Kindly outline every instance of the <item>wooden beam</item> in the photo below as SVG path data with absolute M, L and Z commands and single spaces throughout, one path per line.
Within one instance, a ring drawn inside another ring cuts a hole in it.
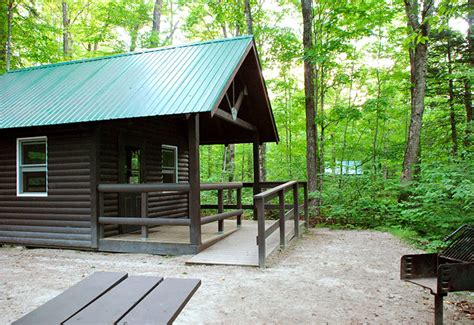
M 104 217 L 100 216 L 99 219 L 100 224 L 126 225 L 149 226 L 151 227 L 156 226 L 168 225 L 179 226 L 190 226 L 190 220 L 181 218 L 173 218 L 155 217 L 149 218 L 145 217 L 141 218 L 133 217 L 122 216 L 118 217 Z
M 223 109 L 219 109 L 215 112 L 214 116 L 216 116 L 226 121 L 227 122 L 232 123 L 238 126 L 256 133 L 257 129 L 257 127 L 250 123 L 239 118 L 238 117 L 234 120 L 231 114 L 222 110 Z
M 188 120 L 188 139 L 189 161 L 189 183 L 190 187 L 189 196 L 189 209 L 190 223 L 190 243 L 196 246 L 200 246 L 202 242 L 201 242 L 200 197 L 200 172 L 199 149 L 200 138 L 199 121 L 199 114 L 193 114 Z
M 248 46 L 241 58 L 238 64 L 234 70 L 231 76 L 227 81 L 223 91 L 220 95 L 214 107 L 211 112 L 211 118 L 217 112 L 219 104 L 220 104 L 228 90 L 238 72 L 250 51 L 255 48 L 254 47 L 254 42 L 251 42 Z
M 101 233 L 100 227 L 98 223 L 99 211 L 100 210 L 98 197 L 97 186 L 100 181 L 100 164 L 98 163 L 100 160 L 100 130 L 99 125 L 96 125 L 94 129 L 93 134 L 91 138 L 92 142 L 90 153 L 90 194 L 91 216 L 91 247 L 97 249 Z
M 244 96 L 248 95 L 247 89 L 245 85 L 244 88 L 240 93 L 239 92 L 238 98 L 234 106 L 232 107 L 231 108 L 231 113 L 234 120 L 234 122 L 237 118 L 238 113 L 242 104 Z

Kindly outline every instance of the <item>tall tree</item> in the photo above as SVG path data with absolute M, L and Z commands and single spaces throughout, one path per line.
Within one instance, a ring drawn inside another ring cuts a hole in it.
M 314 97 L 315 90 L 313 73 L 314 69 L 310 55 L 310 53 L 313 47 L 312 28 L 312 21 L 313 17 L 312 8 L 312 0 L 302 0 L 301 3 L 302 7 L 303 25 L 303 45 L 305 50 L 304 65 L 305 106 L 306 116 L 306 133 L 307 149 L 306 154 L 307 160 L 306 164 L 307 172 L 308 188 L 309 192 L 317 192 L 317 158 L 316 156 L 318 151 L 317 146 L 317 140 L 316 115 Z M 309 203 L 311 207 L 316 208 L 316 199 L 311 199 Z
M 6 66 L 6 54 L 7 32 L 7 21 L 8 1 L 10 0 L 0 0 L 0 74 L 2 74 L 6 69 L 5 64 Z
M 266 143 L 264 143 L 259 146 L 259 157 L 260 181 L 265 181 L 267 172 L 266 171 Z M 247 34 L 249 35 L 254 35 L 253 24 L 252 12 L 251 7 L 250 0 L 244 0 L 244 9 L 246 20 L 247 30 Z
M 63 33 L 63 53 L 64 57 L 69 57 L 70 55 L 70 30 L 69 32 L 70 25 L 70 21 L 69 14 L 68 5 L 66 1 L 62 1 L 62 13 Z
M 150 43 L 151 47 L 155 47 L 159 46 L 160 36 L 161 16 L 163 4 L 163 0 L 155 0 L 153 12 L 152 30 L 150 38 Z
M 253 35 L 253 22 L 251 9 L 250 0 L 244 0 L 245 2 L 244 4 L 245 8 L 245 12 L 247 27 L 247 32 L 249 35 Z
M 467 7 L 467 16 L 468 28 L 467 39 L 468 43 L 467 54 L 468 60 L 467 64 L 470 69 L 471 73 L 464 79 L 464 102 L 466 113 L 466 121 L 465 134 L 463 143 L 466 150 L 469 150 L 472 144 L 473 123 L 472 116 L 472 100 L 471 79 L 471 75 L 474 68 L 474 33 L 473 29 L 474 11 L 474 0 L 468 0 Z
M 434 9 L 434 0 L 422 0 L 421 4 L 416 0 L 404 0 L 406 14 L 408 22 L 408 27 L 413 40 L 410 45 L 409 49 L 411 84 L 411 112 L 407 143 L 405 152 L 401 177 L 402 181 L 411 181 L 419 171 L 421 133 L 423 117 L 425 106 L 426 76 L 426 65 L 428 54 L 428 39 L 430 31 L 430 22 Z
M 10 69 L 11 49 L 11 38 L 12 30 L 13 12 L 15 1 L 13 0 L 0 0 L 0 74 Z
M 448 36 L 447 43 L 447 52 L 448 74 L 449 74 L 448 79 L 448 96 L 450 116 L 451 138 L 452 142 L 452 146 L 451 153 L 454 158 L 457 154 L 458 148 L 457 141 L 457 132 L 455 111 L 454 107 L 455 103 L 454 84 L 453 70 L 452 49 L 450 39 Z

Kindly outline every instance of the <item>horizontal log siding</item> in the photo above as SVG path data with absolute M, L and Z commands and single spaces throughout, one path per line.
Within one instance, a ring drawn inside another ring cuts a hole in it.
M 70 247 L 85 248 L 91 247 L 90 164 L 90 158 L 92 142 L 92 132 L 87 129 L 70 126 L 58 126 L 41 128 L 17 130 L 4 130 L 0 132 L 0 243 L 36 246 Z M 32 137 L 35 136 L 48 136 L 48 197 L 16 197 L 16 139 L 20 137 Z
M 101 130 L 100 156 L 99 161 L 100 169 L 100 183 L 119 183 L 119 172 L 118 168 L 119 158 L 119 137 L 139 139 L 143 147 L 144 171 L 143 179 L 145 183 L 162 182 L 161 161 L 161 146 L 165 144 L 178 146 L 178 172 L 179 182 L 187 183 L 189 179 L 189 168 L 187 144 L 187 132 L 184 121 L 177 119 L 147 119 L 143 120 L 123 122 L 117 121 L 104 123 L 100 126 Z M 148 217 L 181 217 L 188 216 L 188 194 L 171 193 L 167 194 L 149 193 L 148 212 Z M 119 216 L 119 195 L 106 192 L 104 196 L 105 216 Z M 118 225 L 105 225 L 104 230 L 105 237 L 112 236 L 119 233 Z

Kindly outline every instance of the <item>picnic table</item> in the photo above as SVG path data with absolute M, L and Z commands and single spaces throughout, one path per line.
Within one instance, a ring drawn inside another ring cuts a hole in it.
M 96 272 L 48 302 L 29 313 L 13 323 L 15 325 L 33 324 L 37 325 L 48 324 L 120 324 L 124 325 L 143 324 L 171 324 L 176 318 L 201 284 L 201 280 L 193 279 L 164 278 L 153 276 L 130 276 L 126 273 L 116 272 Z

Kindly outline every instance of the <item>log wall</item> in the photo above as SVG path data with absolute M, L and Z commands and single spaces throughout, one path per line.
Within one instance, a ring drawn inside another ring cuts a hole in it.
M 30 128 L 21 130 L 1 130 L 0 135 L 0 243 L 40 246 L 90 248 L 91 244 L 91 193 L 90 172 L 92 140 L 92 133 L 89 128 L 79 127 L 55 126 L 57 127 Z M 16 197 L 16 138 L 30 137 L 47 136 L 48 164 L 48 197 Z

